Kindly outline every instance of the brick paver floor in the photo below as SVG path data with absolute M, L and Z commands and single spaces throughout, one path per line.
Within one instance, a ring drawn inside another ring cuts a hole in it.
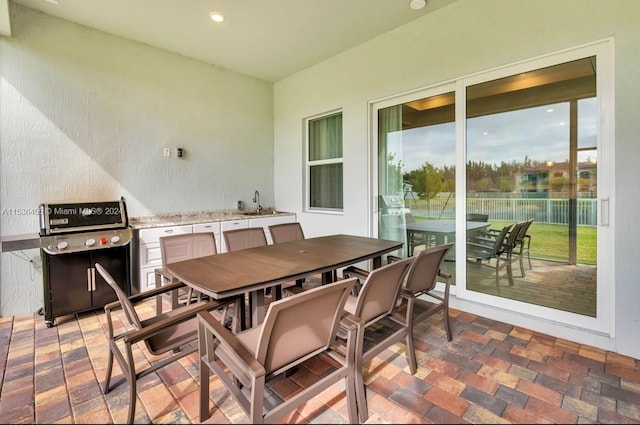
M 404 344 L 397 344 L 366 365 L 363 371 L 368 395 L 369 423 L 640 423 L 640 360 L 462 312 L 452 310 L 453 341 L 447 343 L 440 315 L 433 316 L 425 323 L 417 325 L 415 335 L 419 368 L 414 376 L 408 372 Z M 58 319 L 57 327 L 47 328 L 42 317 L 34 314 L 0 318 L 0 423 L 121 423 L 127 419 L 128 387 L 116 365 L 114 383 L 119 384 L 106 395 L 100 391 L 107 359 L 107 344 L 104 312 L 98 311 Z M 142 379 L 139 384 L 136 423 L 198 423 L 198 371 L 195 354 Z M 339 383 L 281 422 L 310 423 L 346 423 L 345 398 Z M 226 395 L 216 377 L 211 376 L 211 423 L 248 423 L 248 418 L 234 401 Z M 317 361 L 305 363 L 289 376 L 278 379 L 271 388 L 275 394 L 283 398 L 317 377 L 325 367 Z M 141 362 L 150 355 L 140 346 L 136 353 Z M 145 307 L 151 313 L 152 304 Z

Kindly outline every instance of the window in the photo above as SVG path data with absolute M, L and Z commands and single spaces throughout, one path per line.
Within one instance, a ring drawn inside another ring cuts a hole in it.
M 308 144 L 307 168 L 308 208 L 312 210 L 326 210 L 341 211 L 343 207 L 343 180 L 342 113 L 340 112 L 308 120 L 308 132 L 307 136 Z

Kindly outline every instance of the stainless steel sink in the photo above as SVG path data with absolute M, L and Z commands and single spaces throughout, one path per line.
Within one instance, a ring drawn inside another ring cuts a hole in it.
M 259 212 L 255 210 L 243 212 L 242 215 L 249 216 L 266 216 L 270 215 L 281 212 L 270 208 L 268 208 L 260 211 Z

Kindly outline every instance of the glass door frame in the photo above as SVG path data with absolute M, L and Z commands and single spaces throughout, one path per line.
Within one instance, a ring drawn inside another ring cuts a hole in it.
M 598 334 L 611 337 L 615 336 L 614 310 L 615 306 L 615 271 L 613 259 L 615 255 L 615 226 L 609 217 L 614 217 L 615 169 L 614 157 L 615 149 L 614 112 L 614 66 L 613 37 L 512 64 L 394 96 L 369 102 L 369 143 L 370 188 L 371 234 L 377 238 L 379 213 L 378 206 L 378 110 L 384 108 L 448 92 L 455 91 L 456 167 L 456 235 L 466 235 L 466 201 L 467 197 L 466 176 L 466 87 L 488 81 L 591 56 L 596 56 L 596 67 L 598 114 L 597 144 L 598 160 L 598 197 L 596 318 L 467 290 L 466 273 L 466 238 L 460 238 L 455 246 L 456 266 L 456 282 L 451 287 L 451 294 L 457 298 L 517 313 L 534 319 L 539 318 L 572 326 Z

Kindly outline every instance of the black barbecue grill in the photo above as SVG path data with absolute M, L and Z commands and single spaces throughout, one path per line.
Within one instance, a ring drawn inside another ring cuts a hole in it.
M 122 199 L 117 201 L 56 204 L 41 204 L 40 209 L 40 231 L 41 253 L 43 268 L 44 304 L 45 323 L 50 327 L 55 324 L 55 318 L 63 315 L 72 314 L 99 308 L 116 299 L 115 293 L 95 270 L 95 263 L 99 262 L 114 278 L 126 294 L 130 295 L 130 247 L 132 232 L 129 226 L 125 203 Z

